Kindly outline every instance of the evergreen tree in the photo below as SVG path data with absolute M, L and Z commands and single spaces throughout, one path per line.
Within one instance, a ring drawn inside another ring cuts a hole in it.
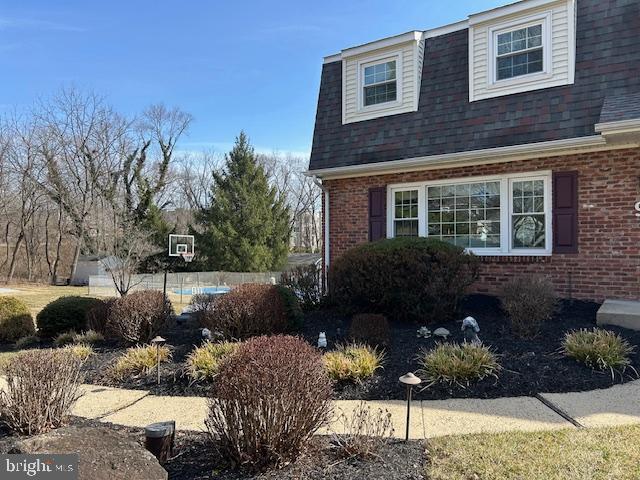
M 221 173 L 214 173 L 214 182 L 212 190 L 211 207 L 198 213 L 195 218 L 201 227 L 196 237 L 196 244 L 200 254 L 204 257 L 206 267 L 215 270 L 248 272 L 255 271 L 277 271 L 286 264 L 290 233 L 289 226 L 290 213 L 285 201 L 269 183 L 263 168 L 259 163 L 245 133 L 241 131 L 231 152 L 225 156 L 225 167 Z

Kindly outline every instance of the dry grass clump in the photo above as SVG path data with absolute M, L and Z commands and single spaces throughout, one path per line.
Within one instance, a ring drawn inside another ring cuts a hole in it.
M 362 400 L 353 411 L 348 415 L 343 412 L 338 416 L 337 421 L 342 427 L 342 434 L 333 434 L 333 444 L 339 455 L 344 458 L 351 458 L 370 459 L 377 456 L 378 452 L 389 439 L 393 437 L 394 429 L 391 414 L 388 410 L 380 408 L 375 409 Z
M 264 336 L 250 339 L 240 346 L 235 354 L 222 364 L 215 385 L 215 390 L 210 402 L 206 425 L 213 440 L 223 455 L 238 466 L 253 470 L 262 470 L 273 467 L 280 467 L 294 461 L 305 447 L 314 433 L 328 420 L 331 410 L 332 385 L 323 367 L 321 354 L 302 339 L 290 336 Z
M 194 381 L 212 381 L 217 375 L 223 362 L 236 352 L 241 343 L 235 342 L 226 342 L 216 343 L 206 342 L 201 346 L 194 349 L 188 356 L 186 362 L 187 375 Z
M 595 328 L 591 330 L 583 329 L 566 333 L 561 348 L 563 354 L 585 364 L 594 370 L 610 370 L 613 378 L 616 372 L 624 373 L 628 367 L 637 374 L 637 372 L 631 364 L 630 355 L 634 352 L 634 348 L 623 338 L 614 332 L 602 329 Z
M 108 372 L 111 377 L 117 380 L 122 380 L 126 378 L 146 375 L 156 368 L 159 357 L 161 363 L 168 361 L 171 357 L 171 352 L 168 346 L 164 345 L 157 350 L 157 346 L 138 346 L 127 349 L 124 354 L 119 357 L 114 365 L 110 368 Z
M 539 333 L 543 323 L 551 318 L 557 304 L 557 298 L 552 284 L 547 278 L 540 276 L 523 276 L 511 280 L 504 286 L 501 298 L 502 306 L 510 319 L 512 330 L 518 337 L 529 338 L 534 337 Z
M 15 343 L 15 349 L 21 350 L 38 345 L 41 340 L 39 336 L 35 335 L 30 335 L 19 338 Z
M 96 331 L 88 330 L 87 332 L 81 333 L 77 333 L 73 331 L 62 333 L 56 336 L 54 340 L 54 345 L 57 347 L 63 347 L 67 345 L 80 344 L 95 344 L 104 341 L 104 336 Z
M 382 363 L 384 359 L 384 353 L 375 348 L 364 344 L 353 343 L 351 344 L 338 346 L 336 350 L 331 352 L 327 352 L 324 356 L 325 367 L 329 375 L 333 380 L 340 381 L 362 381 L 373 376 L 376 371 L 382 367 Z
M 0 419 L 14 432 L 27 435 L 34 435 L 62 426 L 70 413 L 73 405 L 79 397 L 79 387 L 81 383 L 81 361 L 75 356 L 65 349 L 55 350 L 33 350 L 14 355 L 3 368 L 3 373 L 6 377 L 6 388 L 0 392 Z
M 78 344 L 66 345 L 63 349 L 69 352 L 77 358 L 83 362 L 85 361 L 95 353 L 91 345 L 87 344 L 80 343 Z
M 483 380 L 488 377 L 496 377 L 501 369 L 495 354 L 486 346 L 467 343 L 460 344 L 450 343 L 443 343 L 430 350 L 426 350 L 421 353 L 419 359 L 421 366 L 421 372 L 431 384 L 441 382 L 463 386 L 469 386 L 471 382 Z

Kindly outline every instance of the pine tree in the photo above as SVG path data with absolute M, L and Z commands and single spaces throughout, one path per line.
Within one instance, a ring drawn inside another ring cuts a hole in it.
M 270 185 L 263 168 L 259 163 L 245 133 L 241 131 L 231 152 L 225 156 L 225 167 L 221 173 L 214 173 L 211 203 L 211 207 L 198 213 L 196 219 L 200 226 L 200 233 L 196 235 L 197 248 L 204 259 L 206 268 L 216 270 L 245 272 L 276 271 L 282 268 L 286 262 L 290 235 L 289 209 L 274 187 Z

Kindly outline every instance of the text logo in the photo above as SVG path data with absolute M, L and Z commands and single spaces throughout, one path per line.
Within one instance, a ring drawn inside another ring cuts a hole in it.
M 11 454 L 9 455 L 0 455 L 0 478 L 4 480 L 27 480 L 31 479 L 56 480 L 78 480 L 78 454 L 45 454 L 15 455 Z

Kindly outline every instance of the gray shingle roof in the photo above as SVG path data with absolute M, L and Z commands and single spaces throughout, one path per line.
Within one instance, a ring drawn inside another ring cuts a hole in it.
M 614 96 L 608 96 L 605 98 L 599 122 L 604 123 L 636 119 L 640 119 L 640 93 L 635 93 L 631 94 Z
M 341 107 L 342 73 L 341 62 L 327 63 L 323 68 L 310 164 L 310 170 L 396 160 L 401 159 L 595 135 L 594 125 L 599 122 L 605 97 L 612 99 L 640 91 L 640 0 L 581 0 L 577 2 L 578 12 L 576 39 L 577 43 L 575 84 L 472 102 L 468 99 L 468 29 L 427 40 L 418 111 L 342 125 Z

